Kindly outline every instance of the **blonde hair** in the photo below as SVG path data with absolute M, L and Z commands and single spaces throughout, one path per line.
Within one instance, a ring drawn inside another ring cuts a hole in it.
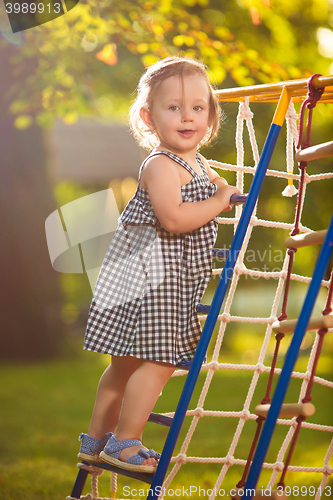
M 135 137 L 141 146 L 147 149 L 153 149 L 158 144 L 158 140 L 154 133 L 149 129 L 143 121 L 140 115 L 140 110 L 143 108 L 151 109 L 154 94 L 162 81 L 170 77 L 177 76 L 181 78 L 188 75 L 197 74 L 203 77 L 207 85 L 209 92 L 209 111 L 208 130 L 200 145 L 206 145 L 217 135 L 220 123 L 221 112 L 216 95 L 214 93 L 205 66 L 201 63 L 195 60 L 184 57 L 169 57 L 150 66 L 141 78 L 137 88 L 137 95 L 131 107 L 129 115 L 129 123 L 132 131 Z

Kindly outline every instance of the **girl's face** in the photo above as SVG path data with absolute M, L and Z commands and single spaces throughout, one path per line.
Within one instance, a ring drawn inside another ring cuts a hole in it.
M 150 111 L 146 110 L 142 110 L 141 116 L 145 122 L 156 135 L 159 141 L 158 147 L 169 150 L 172 152 L 186 154 L 196 153 L 199 144 L 207 133 L 209 117 L 209 105 L 210 97 L 208 87 L 206 81 L 198 74 L 193 74 L 182 77 L 176 76 L 170 77 L 163 81 L 153 95 L 153 100 Z

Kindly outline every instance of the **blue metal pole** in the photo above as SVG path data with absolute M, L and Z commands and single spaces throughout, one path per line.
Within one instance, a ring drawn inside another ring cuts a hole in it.
M 257 447 L 244 489 L 244 498 L 252 498 L 251 492 L 255 489 L 276 423 L 288 386 L 294 366 L 296 362 L 298 354 L 321 284 L 323 277 L 331 256 L 333 248 L 333 216 L 319 256 L 316 265 L 300 315 L 290 346 L 286 355 L 285 361 L 279 378 L 271 404 Z M 249 496 L 246 496 L 246 492 L 249 492 Z
M 78 472 L 77 476 L 71 495 L 72 498 L 80 499 L 88 474 L 88 471 L 84 469 L 80 469 Z
M 252 183 L 248 195 L 236 232 L 211 305 L 196 352 L 179 401 L 163 450 L 151 487 L 148 493 L 147 500 L 157 500 L 173 453 L 198 376 L 223 302 L 250 220 L 265 177 L 266 172 L 289 104 L 290 98 L 286 88 L 284 88 L 265 142 L 261 157 Z

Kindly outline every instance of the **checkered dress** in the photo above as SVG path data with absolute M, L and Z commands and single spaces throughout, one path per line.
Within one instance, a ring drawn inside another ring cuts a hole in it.
M 138 186 L 135 195 L 129 202 L 119 219 L 119 225 L 104 259 L 99 275 L 94 293 L 89 315 L 84 345 L 84 349 L 120 356 L 132 356 L 137 358 L 177 364 L 184 360 L 192 360 L 201 334 L 201 330 L 196 311 L 196 306 L 201 299 L 211 277 L 211 251 L 217 235 L 217 217 L 199 229 L 180 234 L 171 233 L 162 228 L 153 210 L 147 191 Z M 192 181 L 181 187 L 182 202 L 198 202 L 213 196 L 217 188 L 216 184 L 210 182 L 207 172 L 198 155 L 197 160 L 204 174 L 199 175 L 181 158 L 169 152 L 159 151 L 153 154 L 166 154 L 193 175 Z

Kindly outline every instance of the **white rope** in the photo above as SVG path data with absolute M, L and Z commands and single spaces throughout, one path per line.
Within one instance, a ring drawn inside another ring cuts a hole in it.
M 115 498 L 115 495 L 117 491 L 117 473 L 113 472 L 111 472 L 110 483 L 110 489 L 112 497 Z
M 225 457 L 200 457 L 188 456 L 180 454 L 170 460 L 175 463 L 182 465 L 186 463 L 205 463 L 228 464 L 229 466 L 236 465 L 246 465 L 246 460 L 234 458 L 233 456 L 229 455 Z M 298 472 L 313 472 L 331 475 L 333 470 L 325 466 L 321 467 L 317 467 L 297 466 L 290 465 L 287 470 Z M 276 461 L 275 463 L 263 463 L 263 468 L 269 469 L 273 469 L 280 473 L 283 468 L 283 462 Z M 219 488 L 216 484 L 214 490 Z
M 294 149 L 298 141 L 297 121 L 298 117 L 294 107 L 293 103 L 291 99 L 286 115 L 287 130 L 286 153 L 287 172 L 292 174 L 294 165 Z M 297 189 L 294 186 L 292 181 L 289 177 L 287 187 L 283 190 L 282 195 L 287 197 L 291 197 L 298 193 Z
M 209 164 L 213 167 L 218 169 L 232 171 L 240 171 L 254 175 L 256 170 L 250 166 L 240 166 L 221 162 L 214 160 L 209 160 Z M 284 178 L 296 180 L 300 180 L 300 174 L 292 174 L 287 172 L 275 170 L 267 169 L 266 176 L 272 176 L 278 178 Z M 306 174 L 305 177 L 305 182 L 308 183 L 314 181 L 321 180 L 325 180 L 333 178 L 333 172 L 327 172 L 329 173 L 313 174 L 312 175 Z
M 331 441 L 331 442 L 326 454 L 324 461 L 324 468 L 322 481 L 320 485 L 320 492 L 321 492 L 325 491 L 325 487 L 327 483 L 328 477 L 332 473 L 332 469 L 330 466 L 330 460 L 332 456 L 333 452 L 333 437 Z M 320 498 L 319 492 L 317 492 L 316 500 Z
M 88 494 L 84 496 L 80 496 L 81 500 L 109 500 L 108 498 L 104 497 L 103 498 L 99 497 L 98 488 L 98 477 L 103 474 L 104 470 L 98 467 L 91 465 L 80 463 L 76 465 L 78 466 L 78 468 L 86 470 L 90 475 L 91 473 L 91 485 L 92 493 L 88 493 Z M 67 496 L 65 500 L 77 500 L 73 497 Z
M 274 221 L 269 221 L 261 219 L 256 218 L 258 217 L 253 216 L 251 219 L 249 224 L 252 226 L 255 226 L 270 227 L 278 229 L 283 229 L 290 230 L 293 228 L 293 224 Z M 237 224 L 239 221 L 239 219 L 234 219 L 225 217 L 220 217 L 219 219 L 219 223 L 222 224 L 234 224 L 236 220 Z M 307 227 L 300 224 L 300 228 L 301 232 L 312 232 L 311 229 L 307 228 Z

